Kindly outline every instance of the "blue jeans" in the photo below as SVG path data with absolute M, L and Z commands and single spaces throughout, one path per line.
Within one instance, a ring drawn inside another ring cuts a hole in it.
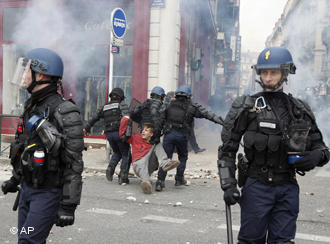
M 46 243 L 46 240 L 52 227 L 55 222 L 56 216 L 59 206 L 62 194 L 62 189 L 53 187 L 51 188 L 36 189 L 28 186 L 24 183 L 22 185 L 20 197 L 19 201 L 18 218 L 18 243 L 26 243 L 41 244 Z
M 240 200 L 241 212 L 241 225 L 238 237 L 238 239 L 244 243 L 262 244 L 266 243 L 266 235 L 268 244 L 273 244 L 281 241 L 285 242 L 295 238 L 296 227 L 296 223 L 299 211 L 299 187 L 297 183 L 291 183 L 275 186 L 264 184 L 253 178 L 248 178 L 242 190 L 242 196 Z
M 188 142 L 186 136 L 174 130 L 173 130 L 169 133 L 164 135 L 163 142 L 163 146 L 168 158 L 171 159 L 173 155 L 175 148 L 177 149 L 178 157 L 178 158 L 180 162 L 179 166 L 177 168 L 177 175 L 183 176 L 186 166 L 186 162 L 188 158 L 187 142 Z M 160 168 L 158 172 L 158 178 L 162 180 L 165 180 L 167 173 Z
M 117 131 L 113 132 L 107 132 L 106 135 L 108 141 L 113 151 L 113 154 L 110 160 L 110 162 L 114 164 L 116 166 L 122 158 L 121 169 L 128 169 L 129 155 L 129 147 L 130 147 L 128 143 L 122 141 L 119 136 L 119 132 Z

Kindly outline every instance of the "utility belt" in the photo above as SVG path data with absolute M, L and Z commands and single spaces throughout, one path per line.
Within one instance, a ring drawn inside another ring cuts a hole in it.
M 189 130 L 187 125 L 185 124 L 178 123 L 172 122 L 166 125 L 164 130 L 165 134 L 171 132 L 173 130 L 175 130 L 184 134 L 187 135 L 189 134 Z
M 238 154 L 238 186 L 243 187 L 248 177 L 256 178 L 267 184 L 278 185 L 290 182 L 296 182 L 295 168 L 279 169 L 270 168 L 269 166 L 265 165 L 261 167 L 254 163 L 250 164 L 242 154 Z
M 60 168 L 60 159 L 57 157 L 53 157 L 49 154 L 41 147 L 34 144 L 32 144 L 25 148 L 22 154 L 21 161 L 23 175 L 23 179 L 26 183 L 28 185 L 35 188 L 50 187 L 54 187 L 59 186 L 64 182 L 61 182 L 62 175 L 62 171 Z
M 271 168 L 263 167 L 261 168 L 250 168 L 248 172 L 248 176 L 253 178 L 257 178 L 262 181 L 262 182 L 267 184 L 278 185 L 287 183 L 292 182 L 296 182 L 296 177 L 294 169 L 293 169 L 289 171 L 278 171 Z

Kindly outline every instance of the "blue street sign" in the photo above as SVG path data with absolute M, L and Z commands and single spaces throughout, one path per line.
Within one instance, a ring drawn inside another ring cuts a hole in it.
M 121 53 L 120 52 L 120 48 L 121 47 L 117 46 L 112 45 L 111 48 L 111 52 L 117 54 Z
M 117 8 L 113 10 L 111 19 L 112 23 L 112 31 L 115 37 L 119 38 L 123 38 L 126 32 L 127 26 L 127 22 L 125 13 L 121 8 Z

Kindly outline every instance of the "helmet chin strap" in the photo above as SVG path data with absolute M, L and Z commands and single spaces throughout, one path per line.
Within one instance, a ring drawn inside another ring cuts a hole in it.
M 269 86 L 264 84 L 262 81 L 261 77 L 260 76 L 260 80 L 257 80 L 256 78 L 255 82 L 256 82 L 264 89 L 262 90 L 268 89 L 272 92 L 273 92 L 281 86 L 284 82 L 287 83 L 287 78 L 283 78 L 283 73 L 282 71 L 282 76 L 280 81 L 276 84 L 273 86 Z
M 29 87 L 27 87 L 27 91 L 30 93 L 32 93 L 32 90 L 38 85 L 50 83 L 54 83 L 53 82 L 52 80 L 36 81 L 36 78 L 35 71 L 31 70 L 32 76 L 32 81 Z

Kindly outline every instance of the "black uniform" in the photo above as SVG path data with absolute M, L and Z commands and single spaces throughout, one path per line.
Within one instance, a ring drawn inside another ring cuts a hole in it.
M 163 105 L 163 104 L 162 100 L 155 98 L 150 98 L 152 99 L 148 99 L 143 103 L 138 106 L 130 113 L 130 117 L 133 121 L 138 123 L 141 130 L 143 125 L 143 124 L 148 123 L 153 124 L 155 129 L 154 130 L 154 135 L 152 138 L 152 144 L 156 144 L 160 142 L 160 139 L 162 127 L 161 112 Z
M 56 91 L 58 87 L 50 85 L 32 94 L 31 98 L 26 101 L 23 117 L 23 132 L 17 132 L 16 140 L 11 145 L 11 150 L 10 155 L 13 166 L 13 177 L 16 181 L 21 183 L 22 188 L 20 193 L 18 226 L 19 232 L 23 227 L 26 231 L 31 225 L 34 229 L 33 232 L 27 233 L 22 232 L 19 236 L 19 242 L 24 240 L 30 243 L 43 243 L 46 239 L 55 221 L 56 214 L 72 216 L 71 220 L 57 220 L 57 225 L 63 226 L 67 224 L 73 224 L 73 214 L 76 207 L 80 202 L 82 186 L 82 179 L 81 175 L 83 170 L 82 151 L 84 149 L 83 132 L 83 124 L 81 119 L 79 110 L 72 102 L 64 100 Z M 31 129 L 31 117 L 36 115 L 46 120 L 39 123 L 37 128 Z M 48 132 L 51 136 L 45 136 Z M 46 140 L 50 138 L 54 138 L 54 140 Z M 45 131 L 41 128 L 45 126 Z
M 154 98 L 150 98 L 152 99 L 148 99 L 144 102 L 138 106 L 131 112 L 130 116 L 132 120 L 138 123 L 141 128 L 144 123 L 149 123 L 160 126 L 159 125 L 160 117 L 160 110 L 163 104 L 161 100 Z
M 162 115 L 164 122 L 164 136 L 163 145 L 164 149 L 167 154 L 168 158 L 172 158 L 173 153 L 175 148 L 177 149 L 178 157 L 181 164 L 177 167 L 176 180 L 176 185 L 180 185 L 185 184 L 184 176 L 184 172 L 186 167 L 186 162 L 188 158 L 187 143 L 187 139 L 190 134 L 193 121 L 194 118 L 204 118 L 214 122 L 220 124 L 222 123 L 221 119 L 213 113 L 208 111 L 203 107 L 199 104 L 191 102 L 188 98 L 179 97 L 169 103 Z M 160 181 L 164 181 L 167 173 L 160 168 L 158 172 L 158 178 Z
M 276 243 L 280 241 L 287 241 L 294 238 L 299 208 L 299 189 L 295 175 L 297 171 L 301 173 L 312 169 L 316 166 L 322 166 L 329 161 L 329 152 L 323 141 L 312 112 L 307 104 L 282 92 L 264 92 L 251 96 L 244 96 L 236 99 L 226 117 L 221 136 L 223 144 L 219 148 L 219 159 L 218 163 L 222 188 L 225 192 L 224 197 L 226 202 L 236 203 L 232 193 L 237 192 L 235 174 L 235 161 L 241 138 L 244 134 L 244 150 L 246 158 L 239 154 L 238 173 L 238 185 L 243 188 L 240 201 L 241 211 L 241 227 L 238 238 L 243 243 L 265 243 L 268 231 L 268 243 Z M 289 152 L 305 152 L 303 158 L 291 165 L 288 161 Z
M 107 177 L 111 182 L 116 166 L 122 158 L 122 162 L 120 166 L 121 169 L 118 180 L 119 180 L 119 184 L 124 183 L 129 183 L 128 179 L 129 163 L 129 144 L 121 140 L 119 136 L 119 132 L 120 122 L 122 117 L 128 115 L 128 107 L 126 103 L 120 99 L 111 99 L 111 101 L 107 103 L 101 108 L 96 113 L 91 120 L 89 120 L 85 128 L 88 132 L 95 122 L 102 118 L 104 119 L 104 128 L 107 139 L 113 151 L 113 154 L 110 160 L 109 165 L 107 169 Z

